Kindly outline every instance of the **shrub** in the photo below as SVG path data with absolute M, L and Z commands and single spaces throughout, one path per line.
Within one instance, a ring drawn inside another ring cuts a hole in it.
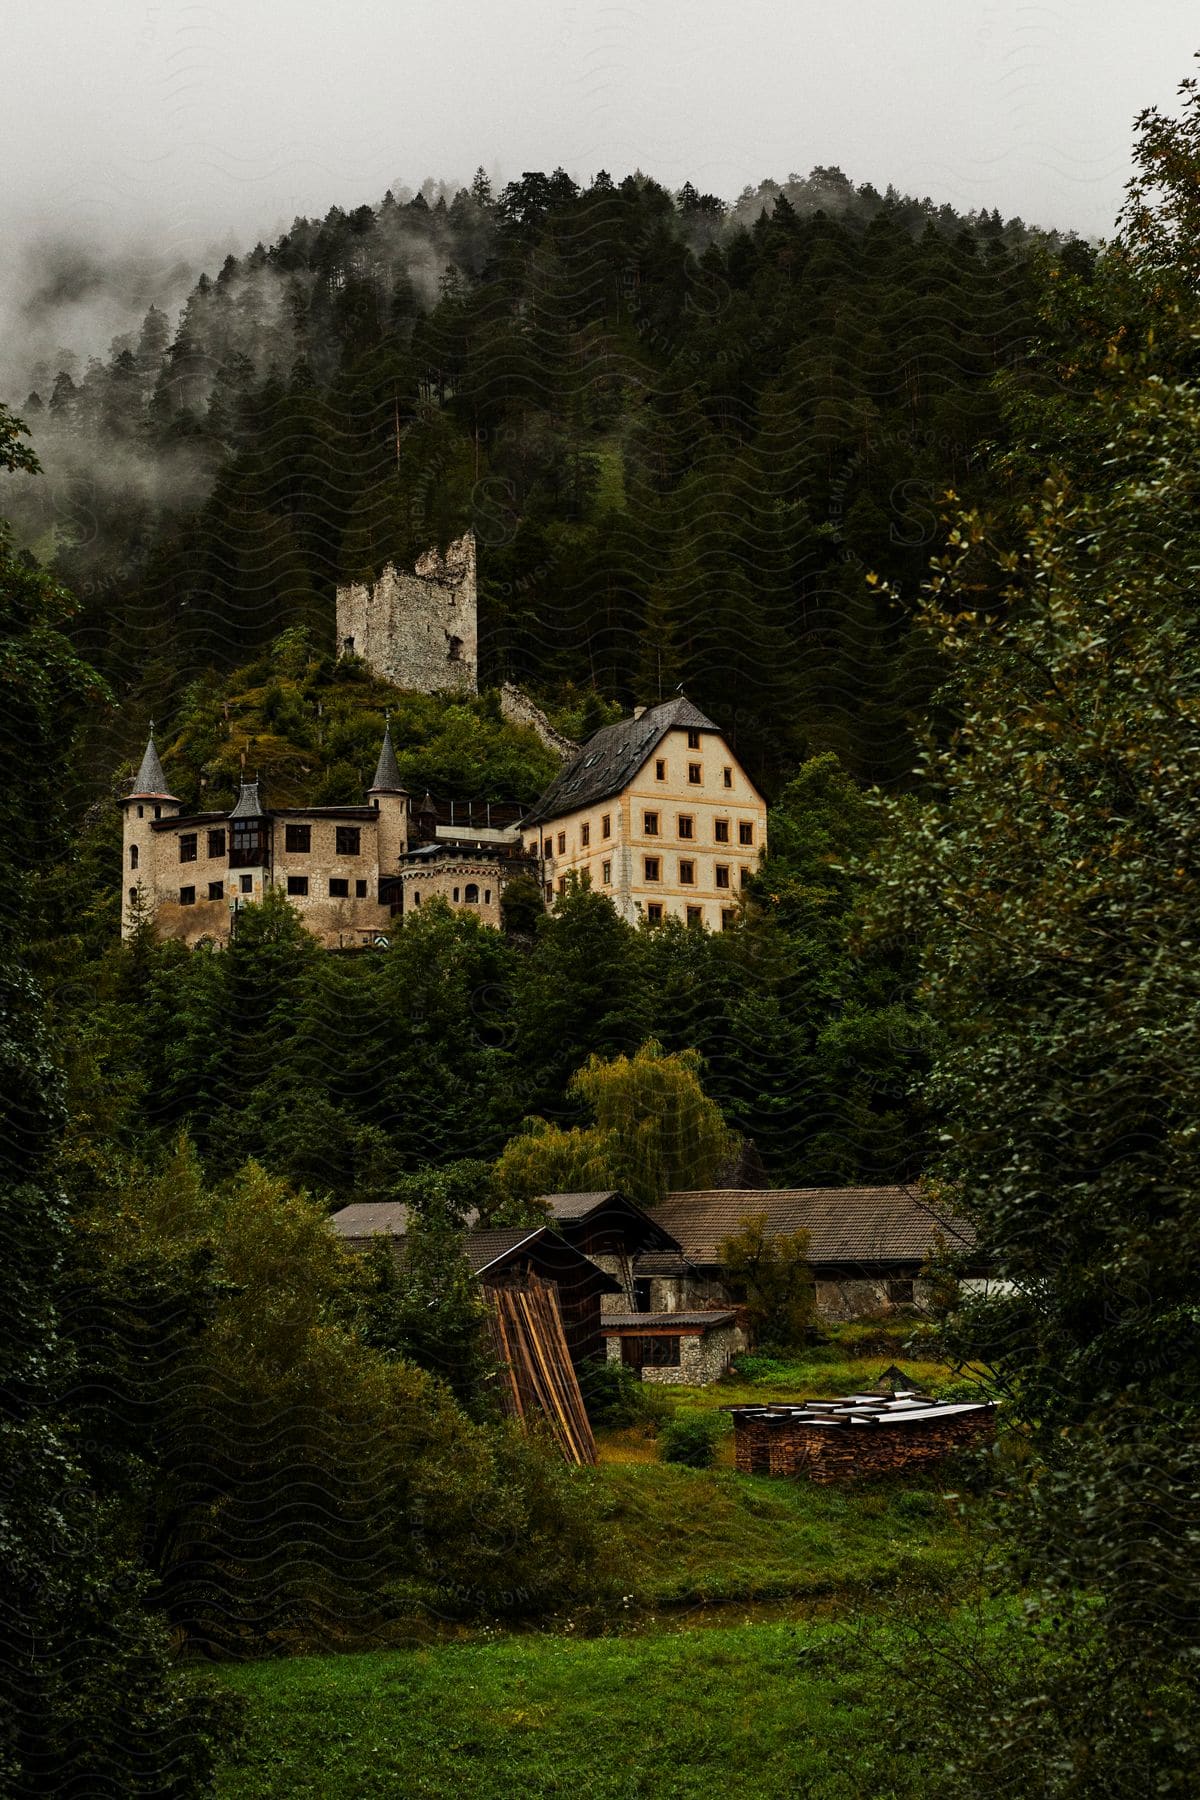
M 721 1429 L 721 1416 L 714 1413 L 678 1415 L 662 1431 L 660 1435 L 662 1461 L 697 1468 L 710 1467 L 715 1459 L 717 1438 Z

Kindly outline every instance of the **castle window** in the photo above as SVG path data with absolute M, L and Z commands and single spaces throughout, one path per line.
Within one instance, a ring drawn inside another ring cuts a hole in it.
M 701 927 L 703 923 L 703 908 L 698 905 L 689 905 L 686 909 L 686 922 L 689 928 Z
M 719 889 L 728 889 L 730 885 L 730 870 L 728 865 L 716 864 L 715 869 L 715 886 Z
M 603 838 L 608 838 L 611 834 L 611 822 L 610 815 L 607 814 L 602 816 L 601 825 L 601 834 Z
M 545 893 L 545 898 L 548 903 L 552 901 L 553 895 L 553 885 L 549 882 L 544 883 Z
M 184 862 L 191 862 L 197 860 L 197 833 L 185 833 L 179 837 L 179 861 Z
M 739 845 L 752 846 L 754 839 L 754 832 L 753 823 L 748 821 L 740 821 L 738 828 Z
M 419 906 L 421 902 L 420 892 L 417 888 L 412 891 L 412 901 L 414 906 Z
M 643 817 L 643 830 L 646 835 L 659 835 L 659 815 L 657 811 L 645 811 Z
M 457 886 L 453 888 L 452 897 L 454 903 L 458 903 L 460 899 L 460 888 Z
M 590 843 L 590 824 L 582 823 L 580 829 L 580 838 L 581 846 L 587 848 Z
M 751 877 L 751 871 L 749 867 L 742 865 L 740 872 L 740 883 L 743 888 L 748 887 Z
M 695 863 L 689 859 L 681 859 L 679 863 L 679 878 L 681 885 L 695 885 Z
M 661 758 L 656 760 L 655 765 L 655 776 L 658 781 L 666 781 L 666 760 Z
M 689 728 L 687 734 L 687 747 L 691 750 L 699 749 L 701 740 L 699 730 L 695 728 Z
M 484 904 L 487 905 L 491 903 L 491 889 L 489 888 L 484 891 Z
M 130 870 L 136 870 L 139 865 L 139 847 L 135 844 L 130 847 Z
M 207 843 L 207 852 L 209 858 L 223 857 L 226 852 L 226 833 L 224 829 L 209 829 Z
M 612 876 L 612 865 L 610 860 L 604 860 L 602 863 L 602 884 L 611 884 Z
M 449 636 L 448 660 L 452 662 L 458 662 L 462 660 L 462 640 L 456 636 Z
M 221 880 L 213 881 L 208 884 L 208 901 L 222 901 L 224 898 L 224 882 Z
M 717 819 L 714 823 L 714 838 L 717 843 L 726 844 L 730 842 L 730 828 L 728 819 Z
M 355 893 L 357 898 L 366 898 L 368 891 L 368 883 L 366 879 L 358 878 L 355 883 Z
M 231 826 L 230 866 L 237 868 L 245 868 L 265 865 L 268 859 L 266 822 L 259 819 L 234 819 Z
M 355 646 L 355 641 L 354 636 L 350 635 L 343 638 L 343 651 L 347 654 L 353 654 Z
M 558 852 L 560 855 L 565 854 L 566 848 L 566 836 L 565 832 L 560 831 L 557 836 L 557 842 Z
M 567 889 L 567 878 L 564 876 L 559 878 L 558 883 L 558 893 L 561 895 L 566 893 Z
M 335 851 L 338 856 L 358 856 L 360 852 L 360 843 L 361 833 L 358 827 L 337 826 L 335 836 Z
M 309 892 L 309 877 L 304 875 L 288 875 L 287 880 L 287 892 L 289 896 L 307 896 Z
M 307 854 L 311 852 L 311 825 L 288 824 L 285 828 L 285 848 L 288 853 Z
M 688 780 L 690 785 L 701 785 L 703 778 L 701 765 L 697 763 L 689 763 L 688 768 Z
M 331 898 L 349 898 L 349 881 L 345 878 L 329 878 L 329 893 Z
M 644 862 L 644 879 L 648 882 L 658 882 L 661 878 L 661 863 L 659 857 L 645 857 Z
M 250 895 L 253 891 L 253 877 L 249 874 L 242 874 L 239 879 L 240 892 L 245 895 Z
M 473 883 L 466 886 L 465 893 L 465 900 L 468 905 L 477 905 L 479 901 L 479 890 L 477 885 Z
M 179 897 L 179 904 L 182 906 L 194 905 L 196 898 L 196 890 L 194 886 L 186 886 L 180 888 Z
M 162 809 L 160 804 L 156 804 L 154 807 L 154 816 L 155 820 L 160 820 L 162 816 Z
M 129 903 L 131 907 L 136 907 L 138 900 L 138 888 L 134 886 L 129 888 L 128 893 Z
M 646 914 L 648 923 L 653 924 L 661 923 L 663 918 L 663 903 L 647 903 Z
M 678 820 L 678 835 L 680 839 L 689 840 L 694 837 L 694 821 L 692 815 L 679 815 Z
M 140 819 L 144 818 L 144 805 L 139 804 L 137 808 L 137 817 Z
M 735 922 L 736 916 L 735 908 L 723 908 L 721 912 L 721 922 L 722 930 L 728 930 L 732 928 Z
M 731 789 L 733 786 L 733 772 L 731 767 L 726 766 L 723 770 L 723 784 L 726 789 Z

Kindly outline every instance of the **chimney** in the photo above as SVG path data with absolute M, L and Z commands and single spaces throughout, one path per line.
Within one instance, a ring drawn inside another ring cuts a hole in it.
M 635 721 L 640 719 L 647 709 L 644 705 L 637 705 L 633 710 L 632 717 Z

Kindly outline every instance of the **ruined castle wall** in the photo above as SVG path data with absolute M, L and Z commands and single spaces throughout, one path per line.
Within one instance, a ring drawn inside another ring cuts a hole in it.
M 444 557 L 433 548 L 419 558 L 412 573 L 387 565 L 377 581 L 338 588 L 336 607 L 337 654 L 353 653 L 363 658 L 373 672 L 408 690 L 423 692 L 477 692 L 478 656 L 475 540 L 471 532 L 449 546 Z
M 500 705 L 502 716 L 511 723 L 531 727 L 545 746 L 559 756 L 565 763 L 578 753 L 580 746 L 558 731 L 551 723 L 544 712 L 519 688 L 511 682 L 504 682 L 500 692 Z

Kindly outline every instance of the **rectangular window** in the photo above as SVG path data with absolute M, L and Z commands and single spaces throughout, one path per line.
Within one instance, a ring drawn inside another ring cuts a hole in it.
M 329 878 L 329 893 L 331 898 L 349 898 L 349 881 L 345 878 Z
M 565 854 L 566 848 L 566 833 L 560 831 L 557 835 L 557 848 L 560 855 Z
M 179 861 L 184 862 L 192 862 L 197 860 L 197 833 L 185 833 L 179 837 Z
M 697 763 L 689 763 L 688 768 L 688 780 L 690 785 L 701 785 L 703 778 L 701 765 Z
M 611 822 L 610 815 L 602 815 L 601 828 L 601 833 L 603 838 L 608 838 L 611 834 Z
M 700 748 L 700 731 L 695 728 L 689 728 L 687 734 L 687 745 L 690 750 L 695 750 Z
M 726 789 L 732 789 L 733 785 L 733 772 L 731 767 L 727 766 L 723 768 L 723 784 Z
M 679 878 L 681 885 L 695 885 L 695 863 L 689 859 L 681 859 L 679 863 Z
M 355 883 L 355 893 L 357 898 L 367 898 L 368 884 L 366 879 L 358 878 Z
M 309 892 L 309 877 L 305 875 L 287 875 L 287 892 L 289 896 L 307 896 Z
M 266 821 L 253 819 L 240 819 L 233 821 L 230 854 L 231 867 L 246 868 L 265 865 L 268 860 L 268 838 Z
M 558 894 L 565 894 L 567 890 L 567 878 L 563 876 L 558 879 Z
M 460 900 L 460 888 L 456 886 L 453 888 L 452 895 L 453 902 L 457 904 Z
M 552 883 L 548 882 L 544 884 L 545 888 L 545 898 L 548 904 L 553 898 L 553 887 Z
M 647 921 L 652 924 L 661 923 L 663 918 L 663 903 L 647 903 L 646 912 Z
M 645 835 L 659 835 L 659 815 L 657 811 L 645 811 L 643 817 L 643 828 Z
M 689 905 L 686 909 L 686 922 L 689 927 L 700 927 L 703 923 L 703 908 L 698 905 Z
M 188 886 L 180 888 L 179 902 L 181 906 L 189 906 L 195 904 L 196 896 L 196 890 L 194 886 Z
M 681 1360 L 681 1338 L 677 1336 L 622 1337 L 622 1348 L 622 1359 L 625 1364 L 639 1369 L 647 1366 L 656 1367 L 679 1367 Z
M 335 853 L 339 856 L 358 856 L 360 852 L 360 827 L 337 826 L 335 837 Z
M 543 845 L 543 851 L 544 857 L 549 858 L 553 856 L 553 842 L 551 838 L 546 838 Z
M 657 882 L 661 879 L 660 870 L 660 859 L 656 857 L 645 857 L 644 862 L 644 879 L 648 882 Z
M 748 821 L 740 821 L 738 828 L 738 840 L 740 845 L 749 846 L 753 844 L 754 838 L 754 832 L 753 823 Z
M 726 844 L 730 842 L 730 825 L 728 819 L 717 819 L 714 823 L 714 838 L 717 843 Z
M 610 860 L 604 860 L 602 863 L 602 883 L 607 885 L 611 884 L 612 874 L 611 876 L 612 865 Z
M 208 883 L 208 897 L 209 901 L 222 901 L 224 898 L 224 882 L 219 880 Z
M 683 840 L 691 840 L 694 836 L 694 821 L 692 815 L 678 815 L 678 837 Z
M 740 885 L 744 888 L 748 886 L 751 878 L 751 870 L 746 866 L 742 866 L 740 872 Z
M 288 853 L 307 854 L 311 852 L 311 825 L 289 824 L 285 828 L 285 848 Z
M 245 895 L 252 894 L 253 888 L 253 877 L 249 874 L 244 874 L 240 876 L 240 892 Z
M 732 908 L 723 908 L 721 912 L 721 920 L 722 930 L 728 930 L 732 928 L 735 922 L 736 916 L 736 911 Z
M 655 775 L 657 780 L 661 782 L 666 780 L 666 760 L 661 758 L 656 760 L 655 765 Z
M 208 858 L 215 858 L 224 857 L 226 853 L 226 831 L 222 828 L 208 830 Z
M 715 869 L 715 886 L 719 889 L 728 889 L 730 885 L 730 870 L 728 865 L 716 864 Z
M 590 824 L 584 822 L 580 828 L 580 836 L 581 846 L 587 848 L 590 843 Z

